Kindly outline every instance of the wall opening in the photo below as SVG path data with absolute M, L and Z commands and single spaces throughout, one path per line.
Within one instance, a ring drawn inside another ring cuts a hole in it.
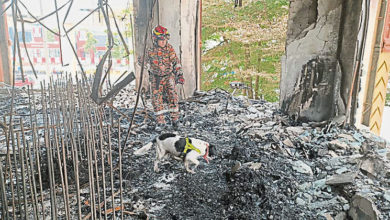
M 207 90 L 218 88 L 222 88 L 232 93 L 229 83 L 233 81 L 238 81 L 245 82 L 250 89 L 249 94 L 250 98 L 263 98 L 268 101 L 275 102 L 279 100 L 279 87 L 281 67 L 281 58 L 285 52 L 285 47 L 289 4 L 289 0 L 272 1 L 274 0 L 258 1 L 243 1 L 241 7 L 233 1 L 219 0 L 202 0 L 202 38 L 201 77 L 201 90 Z

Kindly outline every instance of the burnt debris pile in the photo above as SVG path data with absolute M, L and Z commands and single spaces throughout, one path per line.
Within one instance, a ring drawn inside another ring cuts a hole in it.
M 277 105 L 261 101 L 248 100 L 241 97 L 229 99 L 229 94 L 218 89 L 207 93 L 199 93 L 181 104 L 182 114 L 181 125 L 177 133 L 185 136 L 201 138 L 215 144 L 219 153 L 208 165 L 202 158 L 196 174 L 187 174 L 182 163 L 173 159 L 166 160 L 161 166 L 160 174 L 153 171 L 154 150 L 143 156 L 136 156 L 131 153 L 158 135 L 149 125 L 137 128 L 129 154 L 124 155 L 124 175 L 126 193 L 130 199 L 133 212 L 144 212 L 153 217 L 168 219 L 187 219 L 191 218 L 216 219 L 332 219 L 361 219 L 365 217 L 371 219 L 390 219 L 390 150 L 385 141 L 367 132 L 360 132 L 354 129 L 341 129 L 340 119 L 325 123 L 298 123 L 278 112 Z
M 111 104 L 97 106 L 89 99 L 87 82 L 63 78 L 62 84 L 55 81 L 46 89 L 15 92 L 13 102 L 11 93 L 5 92 L 1 99 L 0 111 L 3 115 L 0 142 L 0 218 L 50 218 L 54 216 L 66 219 L 82 218 L 87 219 L 122 217 L 129 219 L 234 219 L 390 219 L 390 153 L 389 144 L 368 132 L 342 127 L 340 117 L 331 122 L 315 123 L 297 122 L 280 113 L 276 104 L 236 97 L 232 98 L 229 93 L 222 90 L 200 92 L 180 103 L 181 114 L 179 130 L 175 131 L 169 129 L 164 132 L 175 132 L 179 135 L 200 138 L 217 146 L 217 155 L 208 164 L 200 157 L 200 164 L 195 174 L 186 173 L 183 162 L 170 158 L 161 162 L 159 174 L 153 171 L 153 162 L 155 155 L 153 148 L 145 155 L 134 155 L 133 152 L 148 143 L 159 134 L 154 129 L 152 107 L 144 95 L 136 112 L 135 119 L 128 141 L 124 143 L 129 126 L 135 98 L 134 86 L 125 87 Z M 13 110 L 10 115 L 10 104 Z

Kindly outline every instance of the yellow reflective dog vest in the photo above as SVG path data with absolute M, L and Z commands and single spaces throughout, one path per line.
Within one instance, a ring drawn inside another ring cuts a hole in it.
M 189 138 L 186 138 L 186 143 L 185 148 L 183 152 L 185 155 L 187 152 L 187 150 L 194 150 L 200 154 L 201 154 L 201 151 L 190 143 L 189 140 Z

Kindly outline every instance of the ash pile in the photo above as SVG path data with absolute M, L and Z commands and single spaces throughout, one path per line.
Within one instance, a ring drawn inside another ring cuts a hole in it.
M 146 155 L 139 156 L 133 155 L 134 151 L 150 141 L 159 134 L 153 130 L 153 119 L 149 120 L 149 125 L 145 124 L 134 129 L 134 134 L 123 158 L 124 197 L 130 211 L 139 214 L 139 218 L 146 217 L 161 219 L 341 219 L 390 219 L 390 152 L 389 143 L 367 132 L 349 128 L 341 128 L 340 121 L 317 123 L 306 123 L 296 122 L 279 112 L 276 104 L 245 99 L 241 97 L 229 99 L 230 95 L 221 89 L 204 93 L 198 93 L 181 104 L 181 125 L 176 134 L 203 139 L 217 146 L 218 155 L 208 164 L 202 159 L 201 163 L 194 174 L 187 173 L 182 162 L 172 159 L 164 160 L 160 165 L 160 173 L 153 172 L 154 150 L 150 150 Z M 124 92 L 118 95 L 119 100 L 129 94 Z M 128 128 L 128 123 L 123 119 L 122 127 Z M 131 110 L 118 108 L 130 114 Z M 138 123 L 142 124 L 142 118 L 138 116 Z

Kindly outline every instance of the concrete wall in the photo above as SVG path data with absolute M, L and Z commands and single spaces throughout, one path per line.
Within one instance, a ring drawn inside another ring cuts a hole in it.
M 200 73 L 197 69 L 197 61 L 196 57 L 201 54 L 198 54 L 197 49 L 200 47 L 198 43 L 197 37 L 201 37 L 196 35 L 197 31 L 197 23 L 198 15 L 196 10 L 199 6 L 199 1 L 194 0 L 189 2 L 188 0 L 186 4 L 182 3 L 181 6 L 181 59 L 183 67 L 184 75 L 186 82 L 185 84 L 186 96 L 192 95 L 195 90 L 199 89 L 198 80 Z
M 151 28 L 156 26 L 158 23 L 158 5 L 154 5 L 153 9 L 153 13 L 151 14 L 153 4 L 153 0 L 133 0 L 134 14 L 134 25 L 135 59 L 135 63 L 136 79 L 136 83 L 139 87 L 140 75 L 141 67 L 137 64 L 138 57 L 142 57 L 144 52 L 145 40 L 145 34 L 148 29 L 148 34 L 146 42 L 146 51 L 152 45 L 151 34 Z M 149 86 L 149 81 L 148 72 L 145 68 L 143 82 L 142 86 L 147 90 Z M 148 25 L 149 19 L 151 19 L 150 28 Z
M 181 57 L 180 49 L 181 47 L 181 11 L 180 9 L 181 5 L 181 1 L 175 0 L 165 0 L 163 1 L 157 1 L 159 2 L 158 6 L 159 10 L 158 9 L 159 24 L 167 28 L 170 34 L 170 38 L 169 43 L 172 45 L 176 52 L 180 59 Z
M 200 19 L 199 14 L 200 0 L 165 0 L 163 1 L 157 1 L 154 10 L 154 16 L 153 23 L 149 29 L 150 33 L 152 28 L 159 24 L 167 28 L 171 36 L 169 42 L 174 48 L 179 58 L 181 59 L 185 81 L 184 88 L 185 97 L 189 97 L 199 88 L 198 81 L 200 73 L 198 70 L 200 53 L 199 52 L 199 42 L 196 36 L 201 37 L 197 34 L 199 31 Z M 135 15 L 135 31 L 136 57 L 141 56 L 143 52 L 144 41 L 144 37 L 148 19 L 153 0 L 133 0 Z M 140 70 L 140 66 L 136 64 L 136 68 L 137 83 L 139 80 Z M 146 70 L 143 86 L 147 88 L 148 86 L 147 72 Z M 151 43 L 150 35 L 148 38 L 148 48 Z
M 365 21 L 362 20 L 366 11 L 362 0 L 349 0 L 344 2 L 343 19 L 341 22 L 341 40 L 338 46 L 340 50 L 338 57 L 341 67 L 342 73 L 340 93 L 344 103 L 347 103 L 352 89 L 353 89 L 351 99 L 351 108 L 350 112 L 351 118 L 351 122 L 354 123 L 355 119 L 356 109 L 358 106 L 357 94 L 360 89 L 362 71 L 361 73 L 361 63 L 363 52 L 364 37 L 366 37 L 365 28 Z M 353 78 L 356 70 L 356 74 L 355 81 Z M 354 83 L 353 88 L 351 87 L 353 81 Z M 359 63 L 355 63 L 358 59 Z
M 341 115 L 345 114 L 352 78 L 353 70 L 355 65 L 356 49 L 358 37 L 359 21 L 361 14 L 361 0 L 304 0 L 298 1 L 294 0 L 290 0 L 290 9 L 287 38 L 286 43 L 286 52 L 283 63 L 280 90 L 281 91 L 280 100 L 281 109 L 287 113 L 303 119 L 315 121 L 320 121 L 329 119 L 337 115 Z

